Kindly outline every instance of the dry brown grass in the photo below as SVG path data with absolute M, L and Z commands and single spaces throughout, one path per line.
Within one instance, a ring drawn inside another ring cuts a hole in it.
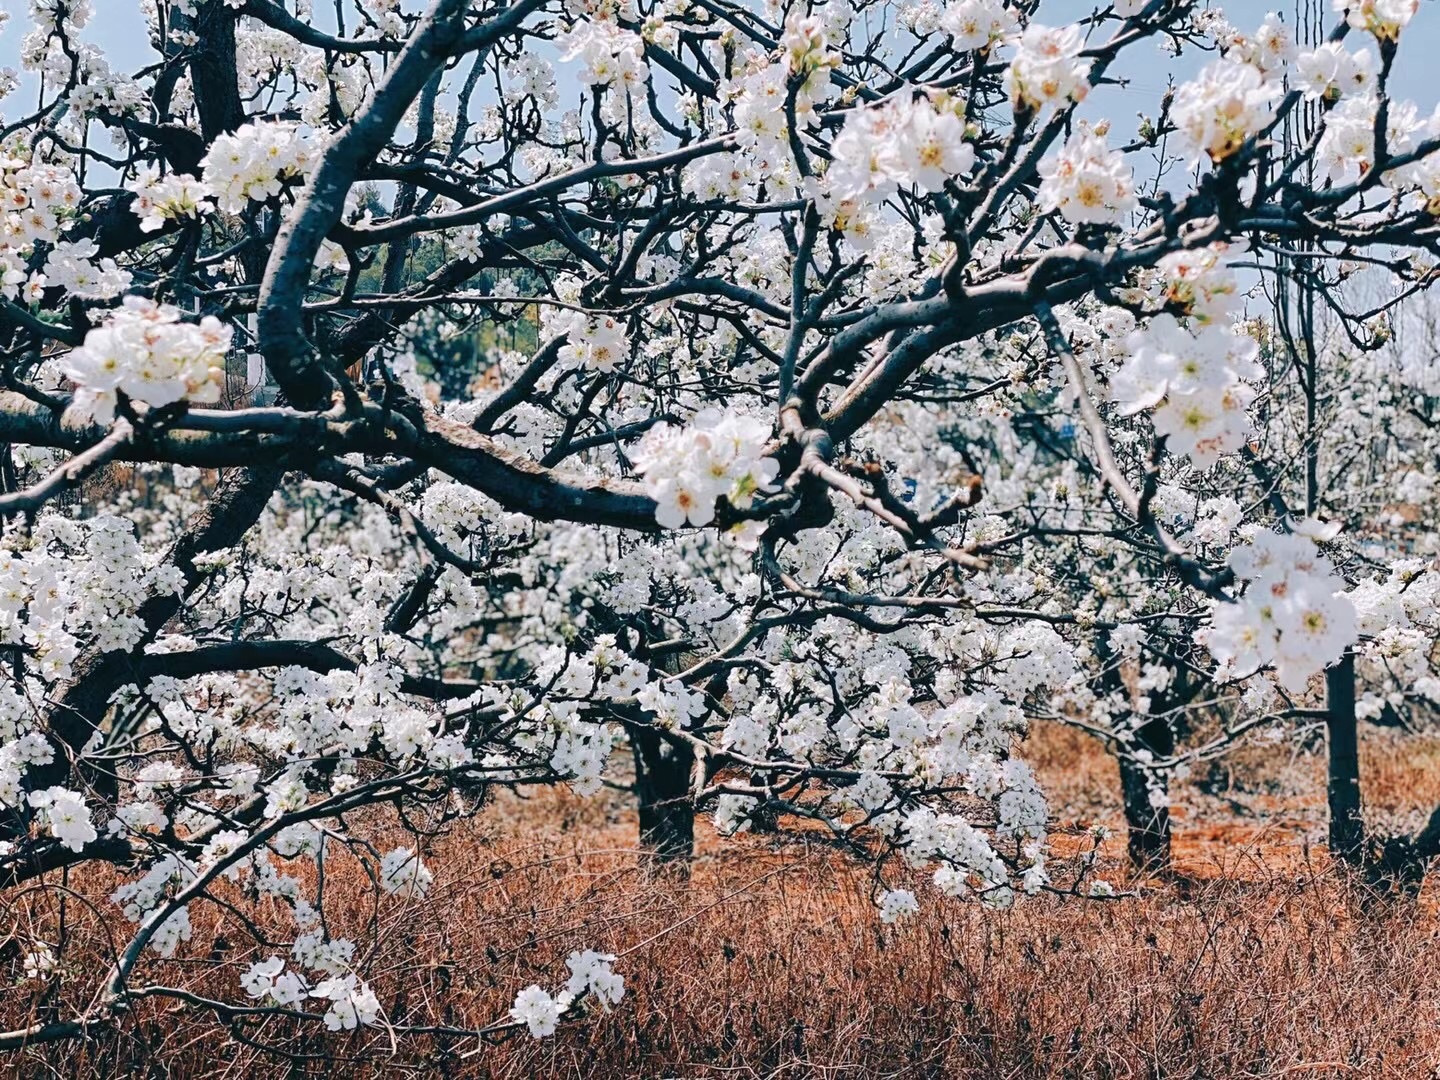
M 932 901 L 919 919 L 890 928 L 876 922 L 865 870 L 827 851 L 757 838 L 722 842 L 707 834 L 689 883 L 645 877 L 633 852 L 634 819 L 619 799 L 578 800 L 562 794 L 500 801 L 439 844 L 432 861 L 440 876 L 426 901 L 382 903 L 372 930 L 370 892 L 360 875 L 335 872 L 326 883 L 347 918 L 330 928 L 374 949 L 365 969 L 394 1023 L 480 1026 L 503 1016 L 516 991 L 530 982 L 555 987 L 570 949 L 599 946 L 619 954 L 629 993 L 614 1012 L 586 1017 L 544 1043 L 516 1034 L 495 1045 L 428 1036 L 391 1041 L 383 1030 L 336 1036 L 275 1019 L 247 1036 L 300 1056 L 292 1059 L 227 1039 L 222 1026 L 170 1003 L 146 1002 L 116 1028 L 85 1044 L 39 1047 L 2 1063 L 18 1075 L 230 1077 L 309 1076 L 501 1076 L 1118 1078 L 1431 1077 L 1440 1063 L 1440 932 L 1427 891 L 1418 900 L 1367 906 L 1325 866 L 1315 761 L 1270 749 L 1232 770 L 1246 779 L 1216 795 L 1185 787 L 1178 798 L 1192 807 L 1176 838 L 1183 876 L 1165 885 L 1141 884 L 1136 898 L 1106 903 L 1041 898 L 1002 913 Z M 177 960 L 148 962 L 142 976 L 235 999 L 239 973 L 258 955 L 231 915 L 215 905 L 195 906 L 195 938 Z M 1079 824 L 1115 818 L 1113 769 L 1086 739 L 1048 730 L 1033 747 L 1063 819 Z M 1366 732 L 1371 799 L 1383 814 L 1402 817 L 1440 795 L 1430 742 Z M 53 1004 L 86 1000 L 107 960 L 99 948 L 64 957 L 68 984 Z M 61 893 L 29 896 L 16 910 L 53 932 Z M 46 1006 L 19 990 L 0 1005 L 7 1027 Z M 72 898 L 64 914 L 82 938 L 94 917 Z M 97 878 L 70 885 L 98 897 L 110 886 Z M 1112 874 L 1119 842 L 1105 848 Z

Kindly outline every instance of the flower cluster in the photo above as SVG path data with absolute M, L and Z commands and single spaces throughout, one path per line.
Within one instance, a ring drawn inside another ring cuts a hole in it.
M 1336 186 L 1350 184 L 1370 176 L 1377 159 L 1375 132 L 1380 113 L 1379 99 L 1371 93 L 1346 96 L 1326 114 L 1324 127 L 1315 154 L 1317 176 Z M 1434 136 L 1440 121 L 1435 118 L 1423 119 L 1412 101 L 1391 101 L 1386 108 L 1385 152 L 1389 155 L 1403 155 L 1413 150 L 1421 137 Z M 1438 193 L 1436 167 L 1428 158 L 1390 171 L 1385 176 L 1385 183 L 1398 188 L 1417 184 L 1430 199 Z
M 151 168 L 141 171 L 127 187 L 136 195 L 131 204 L 131 211 L 141 219 L 140 226 L 143 232 L 154 232 L 163 229 L 167 221 L 178 221 L 185 218 L 198 218 L 214 209 L 213 193 L 208 185 L 187 174 L 177 173 L 162 175 Z
M 825 19 L 815 15 L 805 16 L 792 15 L 786 22 L 781 42 L 784 66 L 789 74 L 806 80 L 818 71 L 826 71 L 839 67 L 841 56 L 828 48 Z
M 917 914 L 919 910 L 919 905 L 913 892 L 901 889 L 886 890 L 878 899 L 879 917 L 883 923 L 890 924 Z
M 510 92 L 517 95 L 533 97 L 542 109 L 553 107 L 559 99 L 554 71 L 548 60 L 528 53 L 504 64 L 505 77 L 511 81 Z
M 67 96 L 67 104 L 80 116 L 90 116 L 100 113 L 119 115 L 137 112 L 147 104 L 147 95 L 144 87 L 128 74 L 112 71 L 104 60 L 95 58 L 88 66 L 86 83 L 76 86 Z
M 122 294 L 132 283 L 131 271 L 121 269 L 113 258 L 98 258 L 99 246 L 93 239 L 73 241 L 57 241 L 47 257 L 41 276 L 32 277 L 27 284 L 27 294 L 37 299 L 40 287 L 57 288 L 76 298 L 91 300 L 110 300 Z
M 325 1001 L 328 1005 L 322 1021 L 330 1031 L 350 1030 L 376 1024 L 380 1019 L 382 1010 L 378 999 L 368 985 L 354 973 L 339 971 L 322 956 L 308 957 L 308 966 L 330 976 L 312 986 L 303 974 L 286 968 L 285 958 L 277 956 L 252 964 L 240 978 L 241 986 L 248 996 L 270 1005 L 302 1009 L 307 998 Z M 296 952 L 297 960 L 303 955 Z
M 1158 263 L 1156 269 L 1161 298 L 1167 307 L 1201 325 L 1227 321 L 1239 306 L 1238 282 L 1231 264 L 1233 252 L 1223 244 L 1213 244 L 1203 248 L 1183 249 L 1166 255 Z
M 637 470 L 644 476 L 647 492 L 656 502 L 656 522 L 667 528 L 706 525 L 714 519 L 717 499 L 724 497 L 736 508 L 747 508 L 756 494 L 768 488 L 778 474 L 778 462 L 764 454 L 770 430 L 763 422 L 737 413 L 706 409 L 683 428 L 663 423 L 649 430 L 633 456 Z
M 563 993 L 573 1000 L 589 992 L 606 1007 L 619 1003 L 624 994 L 624 978 L 613 971 L 612 964 L 618 958 L 613 954 L 585 951 L 571 953 L 566 962 L 571 973 Z
M 629 351 L 623 320 L 611 314 L 601 313 L 590 318 L 571 331 L 569 341 L 560 350 L 559 359 L 605 373 L 613 372 L 618 364 L 628 356 Z
M 637 703 L 656 717 L 659 725 L 668 730 L 688 727 L 705 715 L 708 710 L 704 695 L 677 681 L 651 683 L 637 694 Z
M 379 877 L 382 888 L 389 894 L 410 898 L 424 897 L 433 881 L 433 874 L 424 864 L 417 853 L 407 847 L 400 847 L 390 852 L 382 860 Z
M 1005 80 L 1010 99 L 1017 111 L 1039 111 L 1049 107 L 1058 107 L 1066 102 L 1083 100 L 1089 90 L 1090 60 L 1080 57 L 1084 42 L 1080 27 L 1074 24 L 1061 28 L 1053 28 L 1032 23 L 1021 33 L 1016 54 L 1005 71 Z
M 639 36 L 608 22 L 580 23 L 565 40 L 566 48 L 560 59 L 565 62 L 579 59 L 583 65 L 578 79 L 584 84 L 599 87 L 617 87 L 628 92 L 643 87 L 648 76 L 648 69 L 644 59 L 644 42 Z
M 215 139 L 202 159 L 203 179 L 215 195 L 220 209 L 234 213 L 242 212 L 251 200 L 262 202 L 279 195 L 288 183 L 302 181 L 315 166 L 317 149 L 312 138 L 291 121 L 253 121 L 233 133 L 222 134 Z
M 47 979 L 58 968 L 58 961 L 52 949 L 46 943 L 35 943 L 25 953 L 23 959 L 23 971 L 26 979 L 37 980 Z
M 974 147 L 966 140 L 963 103 L 949 97 L 920 97 L 910 100 L 895 100 L 881 106 L 852 111 L 832 147 L 834 160 L 827 174 L 832 195 L 841 199 L 880 199 L 902 185 L 914 185 L 927 192 L 940 192 L 946 183 L 969 172 L 975 161 Z
M 38 300 L 46 284 L 45 276 L 31 273 L 26 261 L 37 242 L 55 243 L 80 205 L 81 192 L 73 172 L 54 166 L 29 164 L 24 157 L 8 153 L 6 148 L 0 148 L 0 296 L 13 300 L 24 286 L 27 300 Z
M 1440 574 L 1425 560 L 1411 558 L 1394 561 L 1384 581 L 1362 580 L 1348 595 L 1356 611 L 1358 630 L 1365 639 L 1356 645 L 1357 670 L 1371 687 L 1357 703 L 1357 713 L 1363 718 L 1376 718 L 1388 709 L 1403 710 L 1416 698 L 1440 705 L 1440 682 L 1431 665 L 1432 646 L 1440 630 Z
M 1179 135 L 1195 156 L 1206 155 L 1217 164 L 1232 156 L 1270 120 L 1279 87 L 1252 64 L 1226 57 L 1206 66 L 1196 79 L 1184 83 L 1176 93 L 1171 113 Z
M 553 1035 L 560 1019 L 561 1009 L 559 1002 L 537 984 L 531 984 L 518 993 L 509 1013 L 515 1023 L 525 1025 L 532 1037 L 539 1039 Z
M 1039 172 L 1042 180 L 1039 192 L 1039 206 L 1046 212 L 1058 210 L 1067 220 L 1078 223 L 1116 223 L 1135 206 L 1133 171 L 1122 153 L 1108 149 L 1104 127 L 1093 129 L 1083 123 L 1060 151 L 1041 162 Z
M 843 29 L 843 20 L 831 18 L 842 5 L 830 4 L 807 17 L 793 17 L 786 22 L 778 56 L 753 56 L 744 69 L 722 86 L 721 99 L 732 104 L 736 138 L 761 178 L 793 169 L 791 121 L 793 117 L 796 135 L 819 124 L 819 108 L 830 90 L 832 71 L 840 64 L 840 55 L 831 48 L 831 38 Z
M 91 815 L 82 795 L 62 787 L 51 787 L 47 789 L 31 792 L 28 797 L 29 805 L 40 812 L 52 836 L 71 851 L 80 852 L 87 843 L 95 840 L 98 834 L 92 823 Z
M 310 991 L 309 996 L 330 1003 L 322 1021 L 330 1031 L 353 1030 L 361 1025 L 371 1026 L 380 1020 L 381 1007 L 378 999 L 370 987 L 354 974 L 335 975 L 319 983 Z
M 1288 27 L 1276 12 L 1270 12 L 1254 35 L 1249 36 L 1235 32 L 1223 45 L 1227 56 L 1243 61 L 1253 66 L 1265 76 L 1271 78 L 1282 76 L 1295 58 L 1297 52 L 1293 36 Z
M 1345 18 L 1349 26 L 1354 29 L 1368 31 L 1383 41 L 1395 41 L 1419 9 L 1419 0 L 1333 0 L 1334 11 Z
M 904 852 L 907 862 L 920 869 L 936 862 L 932 880 L 938 890 L 948 896 L 963 897 L 974 892 L 989 906 L 1003 909 L 1013 903 L 1014 895 L 1003 859 L 981 832 L 958 814 L 938 814 L 926 807 L 909 813 L 898 823 L 904 840 Z M 982 760 L 974 771 L 977 775 L 971 786 L 984 791 L 984 783 L 994 784 L 998 778 L 995 763 Z M 1027 855 L 1035 861 L 1036 852 L 1033 844 L 1026 844 Z
M 5 213 L 3 234 L 8 242 L 29 242 L 54 239 L 64 219 L 79 207 L 81 191 L 74 175 L 67 169 L 49 165 L 27 165 L 19 159 L 0 159 L 0 203 Z
M 955 48 L 962 50 L 981 50 L 986 49 L 1010 36 L 1018 25 L 1017 15 L 1001 0 L 956 0 L 946 5 L 939 21 L 940 28 L 951 35 Z
M 374 20 L 381 35 L 392 38 L 402 36 L 406 25 L 401 8 L 401 0 L 359 0 L 359 5 L 369 19 Z M 237 0 L 227 0 L 231 7 L 244 8 L 245 4 Z
M 1347 51 L 1341 42 L 1327 42 L 1315 49 L 1301 53 L 1295 61 L 1295 80 L 1307 98 L 1334 101 L 1345 95 L 1366 92 L 1374 82 L 1374 59 L 1369 49 L 1363 48 L 1353 53 Z
M 1237 451 L 1253 429 L 1246 411 L 1256 393 L 1247 382 L 1263 375 L 1255 359 L 1258 347 L 1251 338 L 1215 324 L 1201 325 L 1193 333 L 1169 313 L 1162 313 L 1131 335 L 1127 343 L 1129 357 L 1111 382 L 1111 398 L 1120 404 L 1122 416 L 1150 409 L 1156 433 L 1167 437 L 1171 451 L 1189 457 L 1198 468 L 1209 468 L 1222 454 Z
M 303 975 L 295 971 L 287 971 L 285 958 L 277 955 L 253 964 L 240 977 L 241 987 L 249 997 L 280 1006 L 290 1006 L 302 1002 L 309 994 L 309 984 Z
M 224 359 L 232 338 L 232 328 L 209 315 L 197 323 L 182 322 L 178 309 L 129 295 L 122 306 L 100 327 L 88 332 L 83 344 L 67 356 L 63 371 L 78 386 L 73 409 L 102 424 L 112 421 L 120 392 L 137 402 L 156 407 L 186 400 L 202 403 L 218 401 L 224 373 Z
M 1247 586 L 1238 603 L 1214 603 L 1212 623 L 1203 640 L 1220 665 L 1223 677 L 1245 678 L 1272 664 L 1279 684 L 1294 694 L 1304 690 L 1311 676 L 1338 661 L 1357 636 L 1356 609 L 1344 592 L 1345 584 L 1316 545 L 1334 538 L 1339 527 L 1308 521 L 1296 523 L 1291 534 L 1252 530 L 1249 541 L 1233 549 L 1227 562 Z
M 99 514 L 81 523 L 50 516 L 35 529 L 36 544 L 22 555 L 0 550 L 0 643 L 24 646 L 35 659 L 34 673 L 48 682 L 69 678 L 83 640 L 103 652 L 133 648 L 143 635 L 144 625 L 133 613 L 154 593 L 174 590 L 178 569 L 140 548 L 132 523 L 110 514 Z M 46 762 L 52 752 L 49 743 L 39 736 L 0 747 L 0 777 L 10 768 Z M 16 720 L 0 711 L 0 736 L 15 729 Z M 7 781 L 0 778 L 0 800 L 16 801 L 3 794 Z
M 518 1024 L 524 1024 L 535 1039 L 543 1038 L 554 1034 L 560 1018 L 581 998 L 589 994 L 606 1007 L 618 1003 L 624 995 L 624 979 L 612 970 L 614 955 L 588 951 L 571 953 L 567 960 L 571 975 L 564 988 L 553 997 L 538 985 L 529 985 L 519 992 L 510 1011 L 511 1018 Z
M 700 159 L 686 168 L 682 178 L 684 190 L 704 201 L 726 200 L 730 201 L 746 199 L 754 195 L 756 177 L 746 155 L 728 153 Z
M 737 80 L 728 89 L 733 102 L 737 141 L 755 160 L 765 162 L 767 173 L 777 163 L 789 159 L 789 123 L 786 110 L 786 68 L 779 63 L 765 65 Z M 806 124 L 815 114 L 814 102 L 808 94 L 797 93 L 794 108 L 797 124 Z M 828 69 L 818 68 L 818 72 L 828 75 Z

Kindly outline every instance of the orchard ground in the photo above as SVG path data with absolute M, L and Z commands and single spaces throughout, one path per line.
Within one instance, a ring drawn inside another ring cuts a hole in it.
M 1132 1078 L 1431 1077 L 1440 1063 L 1440 925 L 1433 882 L 1415 898 L 1380 900 L 1333 869 L 1325 851 L 1323 746 L 1252 743 L 1176 785 L 1175 875 L 1165 881 L 1126 874 L 1114 762 L 1085 734 L 1040 723 L 1026 741 L 1053 804 L 1056 853 L 1089 849 L 1088 829 L 1101 823 L 1117 830 L 1101 848 L 1099 872 L 1130 895 L 1107 901 L 1040 897 L 1002 913 L 944 899 L 918 882 L 922 914 L 889 927 L 876 920 L 869 870 L 811 837 L 743 836 L 726 841 L 704 826 L 689 882 L 646 873 L 634 849 L 635 815 L 624 793 L 501 795 L 433 846 L 436 884 L 424 900 L 389 899 L 377 910 L 354 862 L 332 863 L 325 885 L 349 924 L 329 928 L 356 939 L 391 1023 L 476 1028 L 503 1017 L 521 986 L 552 983 L 569 950 L 593 946 L 614 951 L 628 993 L 611 1013 L 590 1012 L 540 1043 L 521 1030 L 487 1044 L 440 1035 L 391 1040 L 384 1027 L 339 1034 L 278 1017 L 234 1029 L 199 1010 L 151 1000 L 88 1041 L 36 1048 L 7 1058 L 5 1072 L 25 1076 L 508 1076 Z M 1440 738 L 1368 727 L 1361 733 L 1368 821 L 1378 834 L 1408 828 L 1440 799 Z M 147 959 L 147 977 L 231 1002 L 251 956 L 228 911 L 206 902 L 193 911 L 194 937 L 172 960 Z M 11 918 L 37 932 L 61 918 L 93 925 L 117 879 L 86 870 L 58 890 L 7 896 Z M 29 982 L 3 996 L 7 1028 L 84 1003 L 110 958 L 71 952 L 59 957 L 68 979 L 56 998 Z M 267 935 L 286 942 L 290 923 L 278 910 Z

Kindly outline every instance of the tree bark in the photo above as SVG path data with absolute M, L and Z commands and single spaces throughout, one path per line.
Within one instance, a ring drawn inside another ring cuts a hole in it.
M 1137 725 L 1131 747 L 1121 749 L 1117 756 L 1121 784 L 1122 806 L 1127 828 L 1127 849 L 1132 865 L 1141 872 L 1162 873 L 1169 869 L 1171 854 L 1171 821 L 1168 805 L 1155 806 L 1150 795 L 1154 789 L 1168 795 L 1169 774 L 1145 768 L 1133 755 L 1134 750 L 1147 752 L 1153 757 L 1169 757 L 1175 752 L 1176 736 L 1170 721 L 1163 717 L 1170 709 L 1188 699 L 1187 683 L 1182 672 L 1176 672 L 1169 692 L 1153 694 L 1151 701 L 1151 711 L 1162 715 Z M 1108 665 L 1100 686 L 1104 692 L 1129 695 L 1120 668 L 1106 633 L 1097 642 L 1099 653 Z
M 688 872 L 688 863 L 694 849 L 694 810 L 689 783 L 696 760 L 688 747 L 674 743 L 651 731 L 632 729 L 631 740 L 636 770 L 635 790 L 639 803 L 639 842 L 646 859 L 656 868 L 666 868 L 683 874 Z
M 219 135 L 237 130 L 245 121 L 245 106 L 240 94 L 236 72 L 236 22 L 240 14 L 228 4 L 204 4 L 198 11 L 193 26 L 199 40 L 191 51 L 190 71 L 202 136 L 208 147 Z
M 1164 796 L 1169 792 L 1169 774 L 1143 768 L 1132 756 L 1122 754 L 1118 761 L 1121 781 L 1123 808 L 1127 827 L 1127 849 L 1132 865 L 1140 871 L 1163 872 L 1169 868 L 1171 857 L 1171 828 L 1168 802 L 1155 806 L 1151 793 L 1157 790 Z M 1175 751 L 1175 734 L 1166 719 L 1156 719 L 1141 726 L 1135 731 L 1134 746 L 1157 757 L 1170 757 Z
M 1359 866 L 1363 860 L 1365 838 L 1363 825 L 1356 714 L 1354 656 L 1349 652 L 1326 672 L 1328 757 L 1327 796 L 1329 815 L 1329 843 L 1332 853 L 1352 866 Z

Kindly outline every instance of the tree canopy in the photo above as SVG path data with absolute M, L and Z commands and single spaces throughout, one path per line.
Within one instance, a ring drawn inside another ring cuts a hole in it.
M 722 833 L 796 826 L 876 865 L 877 918 L 902 920 L 933 891 L 1002 907 L 1041 890 L 1108 898 L 1086 863 L 1048 859 L 1046 801 L 1022 755 L 1027 720 L 1045 716 L 1083 727 L 1113 746 L 1145 813 L 1163 814 L 1166 778 L 1255 731 L 1328 723 L 1335 748 L 1359 718 L 1424 724 L 1440 697 L 1434 662 L 1440 600 L 1434 521 L 1440 397 L 1428 297 L 1440 235 L 1440 112 L 1390 95 L 1391 69 L 1419 0 L 1340 0 L 1321 34 L 1270 15 L 1256 29 L 1186 0 L 1121 0 L 1095 7 L 1028 0 L 516 0 L 193 0 L 144 0 L 151 56 L 132 72 L 112 67 L 89 0 L 33 0 L 1 33 L 21 36 L 22 72 L 0 72 L 0 514 L 0 884 L 61 889 L 61 872 L 112 866 L 113 966 L 32 1024 L 0 1035 L 0 1049 L 86 1034 L 142 997 L 169 997 L 240 1026 L 266 1017 L 434 1034 L 383 1010 L 356 942 L 327 932 L 324 865 L 357 860 L 385 903 L 423 894 L 446 871 L 435 845 L 503 787 L 634 785 L 644 844 L 659 862 L 684 860 L 698 813 Z M 259 903 L 282 904 L 295 932 L 285 944 L 261 940 L 227 1000 L 202 998 L 167 979 L 162 959 L 184 954 L 197 904 L 244 915 Z M 613 956 L 591 949 L 488 1028 L 548 1035 L 563 1018 L 623 997 Z M 1158 50 L 1194 70 L 1130 120 L 1121 57 Z M 1332 774 L 1332 841 L 1360 850 L 1359 793 L 1342 762 Z M 62 941 L 23 942 L 26 977 L 50 979 Z

